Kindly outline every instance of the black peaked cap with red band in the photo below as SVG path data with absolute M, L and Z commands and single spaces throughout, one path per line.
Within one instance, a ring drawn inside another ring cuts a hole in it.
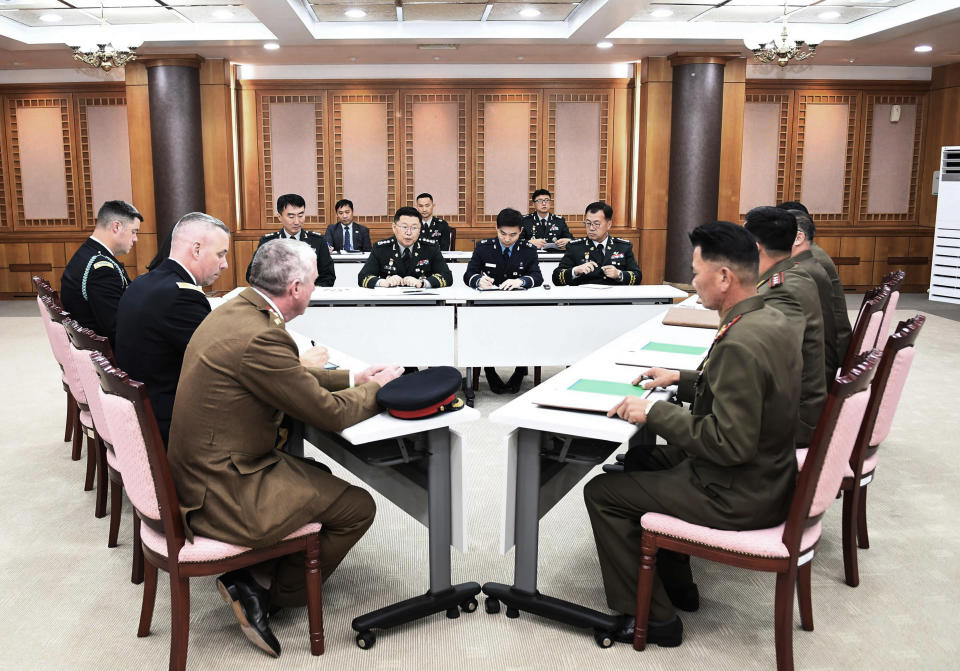
M 401 419 L 420 419 L 444 412 L 459 410 L 465 403 L 455 395 L 463 382 L 459 369 L 447 366 L 439 366 L 425 369 L 390 381 L 377 392 L 376 399 L 379 405 L 387 409 L 390 414 Z

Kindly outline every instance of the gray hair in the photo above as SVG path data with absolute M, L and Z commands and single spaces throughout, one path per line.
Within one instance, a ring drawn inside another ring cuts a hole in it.
M 314 250 L 305 242 L 289 239 L 275 239 L 264 244 L 256 251 L 250 267 L 249 280 L 250 285 L 259 289 L 272 296 L 282 296 L 290 284 L 297 280 L 306 283 L 310 273 L 316 269 L 316 256 Z
M 192 230 L 200 230 L 207 232 L 213 228 L 218 228 L 230 235 L 230 229 L 220 220 L 212 216 L 202 212 L 191 212 L 182 216 L 174 227 L 172 233 L 171 241 L 176 242 L 183 236 L 188 235 Z

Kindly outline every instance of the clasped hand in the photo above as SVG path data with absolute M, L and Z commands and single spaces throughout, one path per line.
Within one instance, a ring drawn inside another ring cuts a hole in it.
M 354 384 L 359 385 L 372 381 L 376 381 L 381 387 L 388 382 L 401 376 L 405 370 L 399 366 L 377 364 L 379 365 L 373 365 L 362 371 L 354 375 Z

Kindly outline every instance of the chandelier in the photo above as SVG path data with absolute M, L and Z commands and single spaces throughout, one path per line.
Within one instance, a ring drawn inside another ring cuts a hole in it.
M 785 1 L 782 19 L 782 29 L 779 42 L 775 39 L 758 45 L 756 41 L 745 40 L 745 44 L 753 52 L 756 62 L 765 64 L 775 62 L 782 68 L 787 66 L 791 60 L 798 61 L 803 61 L 815 55 L 817 43 L 808 43 L 803 40 L 788 38 L 787 4 Z
M 117 35 L 111 35 L 104 18 L 104 6 L 101 0 L 100 5 L 100 23 L 89 38 L 85 38 L 85 42 L 78 46 L 69 46 L 73 51 L 74 59 L 92 67 L 108 72 L 115 68 L 120 68 L 137 58 L 136 49 L 143 42 L 137 41 L 124 41 Z

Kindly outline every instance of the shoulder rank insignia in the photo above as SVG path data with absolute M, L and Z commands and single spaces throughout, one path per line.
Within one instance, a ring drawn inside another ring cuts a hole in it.
M 713 342 L 716 343 L 720 341 L 724 337 L 726 333 L 742 316 L 742 314 L 734 317 L 731 321 L 719 328 Z
M 283 325 L 284 321 L 283 319 L 274 309 L 270 308 L 268 312 L 272 320 L 275 325 L 279 326 Z
M 93 268 L 94 270 L 102 268 L 111 268 L 115 265 L 109 261 L 105 260 L 103 261 L 99 261 L 93 264 Z
M 629 241 L 623 238 L 613 237 L 611 237 L 612 241 L 622 243 L 629 243 Z
M 771 288 L 775 288 L 781 286 L 784 282 L 784 272 L 782 271 L 771 276 L 770 281 L 769 279 Z
M 187 282 L 176 282 L 178 288 L 183 289 L 191 289 L 199 292 L 202 294 L 204 293 L 202 288 L 200 286 Z
M 376 243 L 379 246 L 388 245 L 392 243 L 393 242 L 393 238 L 388 238 L 381 240 Z

